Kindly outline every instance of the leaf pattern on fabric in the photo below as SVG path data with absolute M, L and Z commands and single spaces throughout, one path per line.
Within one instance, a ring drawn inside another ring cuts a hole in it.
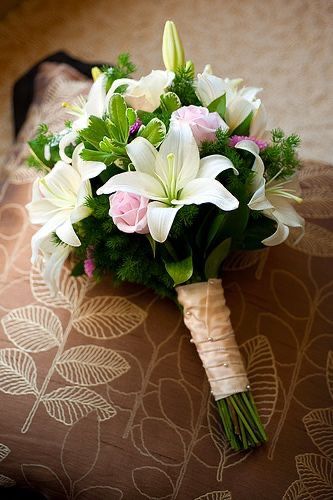
M 36 394 L 37 392 L 36 382 L 37 378 L 36 366 L 31 356 L 17 349 L 11 348 L 0 350 L 0 390 L 8 394 L 16 395 L 31 394 Z
M 72 386 L 61 387 L 45 395 L 42 400 L 45 407 L 50 416 L 66 425 L 72 425 L 80 419 L 88 414 L 92 411 L 96 410 L 101 421 L 111 418 L 116 414 L 116 412 L 112 405 L 107 402 L 104 398 L 97 393 L 87 388 Z
M 144 321 L 146 314 L 143 310 L 133 304 L 126 299 L 121 297 L 106 297 L 95 297 L 85 302 L 76 312 L 76 318 L 74 321 L 74 327 L 85 336 L 97 339 L 106 339 L 126 335 L 136 328 Z
M 57 372 L 61 374 L 64 379 L 73 384 L 88 386 L 92 386 L 107 383 L 122 375 L 128 371 L 130 366 L 126 360 L 119 354 L 111 349 L 93 345 L 83 345 L 67 349 L 59 359 L 56 365 Z
M 16 347 L 27 352 L 37 352 L 46 351 L 60 345 L 63 332 L 61 323 L 58 317 L 49 309 L 45 307 L 32 305 L 21 308 L 15 309 L 5 316 L 2 320 L 3 327 L 6 334 L 10 341 L 14 343 Z

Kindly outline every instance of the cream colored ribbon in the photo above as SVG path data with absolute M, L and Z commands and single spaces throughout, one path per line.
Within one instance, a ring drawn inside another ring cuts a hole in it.
M 211 279 L 207 282 L 196 283 L 177 287 L 178 300 L 184 309 L 184 322 L 191 333 L 191 342 L 195 343 L 198 352 L 206 372 L 215 401 L 249 389 L 249 384 L 240 352 L 235 337 L 230 320 L 230 311 L 226 304 L 221 279 Z

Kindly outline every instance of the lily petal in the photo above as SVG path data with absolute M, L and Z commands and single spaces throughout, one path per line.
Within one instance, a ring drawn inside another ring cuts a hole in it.
M 262 91 L 263 90 L 262 88 L 250 87 L 244 87 L 239 91 L 239 95 L 245 99 L 249 101 L 253 101 L 258 93 Z
M 213 155 L 200 159 L 200 165 L 197 177 L 202 178 L 215 178 L 219 174 L 224 171 L 228 169 L 232 169 L 235 174 L 238 175 L 238 171 L 233 165 L 231 161 L 226 157 L 217 154 Z
M 259 106 L 257 109 L 254 114 L 251 122 L 249 134 L 255 137 L 260 138 L 264 137 L 266 131 L 267 123 L 267 113 L 265 108 L 263 104 L 261 102 Z
M 65 152 L 65 148 L 70 145 L 75 143 L 77 139 L 78 135 L 76 131 L 70 131 L 62 137 L 59 143 L 59 153 L 61 160 L 65 162 L 66 163 L 71 163 L 73 159 L 69 157 Z
M 277 227 L 275 232 L 270 236 L 262 241 L 263 244 L 267 246 L 273 246 L 278 245 L 285 241 L 287 238 L 289 234 L 289 227 L 282 223 L 277 220 L 273 217 L 269 217 L 276 220 L 277 224 Z
M 127 145 L 126 148 L 127 153 L 135 167 L 136 171 L 142 172 L 151 175 L 155 172 L 155 164 L 157 153 L 157 151 L 147 139 L 141 137 L 137 137 L 137 138 Z
M 266 183 L 264 178 L 262 177 L 259 184 L 257 182 L 256 187 L 256 189 L 253 195 L 248 204 L 248 207 L 252 210 L 263 210 L 275 208 L 273 206 L 267 198 L 266 195 L 265 187 Z
M 97 194 L 109 194 L 118 191 L 122 191 L 141 195 L 153 200 L 162 201 L 166 201 L 166 195 L 160 182 L 153 177 L 145 173 L 139 172 L 124 172 L 114 176 L 109 180 L 102 187 L 97 190 Z
M 152 202 L 148 204 L 147 219 L 149 231 L 153 239 L 158 242 L 163 243 L 167 238 L 173 223 L 175 217 L 179 209 L 182 208 L 182 204 L 176 207 L 171 207 L 159 202 Z
M 263 176 L 265 168 L 262 160 L 259 154 L 260 150 L 257 144 L 250 140 L 243 140 L 236 144 L 234 148 L 245 150 L 251 152 L 255 156 L 255 160 L 252 169 L 255 173 L 255 177 L 253 181 L 253 188 L 254 190 L 258 189 L 261 184 L 261 180 Z
M 226 111 L 225 120 L 229 127 L 231 131 L 237 128 L 253 110 L 253 106 L 250 102 L 245 99 L 240 97 L 236 97 L 227 107 Z
M 210 203 L 214 204 L 223 210 L 229 211 L 235 209 L 239 206 L 239 202 L 221 183 L 214 179 L 209 179 L 197 178 L 188 183 L 181 192 L 178 200 L 171 200 L 174 205 L 181 204 L 185 205 L 194 204 L 198 205 L 205 203 Z
M 86 161 L 82 159 L 81 154 L 82 150 L 84 149 L 84 145 L 82 143 L 77 146 L 73 152 L 72 160 L 72 164 L 78 171 L 81 175 L 81 180 L 84 181 L 93 178 L 97 176 L 106 169 L 106 165 L 102 162 L 94 161 Z
M 93 84 L 90 90 L 86 104 L 85 109 L 87 116 L 93 115 L 98 117 L 102 117 L 104 112 L 106 92 L 105 88 L 106 82 L 106 77 L 104 73 L 102 73 Z
M 77 247 L 81 245 L 81 243 L 78 237 L 75 232 L 71 222 L 70 217 L 68 217 L 61 225 L 57 227 L 56 232 L 57 236 L 64 242 L 69 245 Z
M 32 249 L 32 255 L 31 259 L 32 263 L 35 263 L 38 255 L 38 251 L 40 247 L 41 242 L 47 237 L 48 237 L 55 231 L 57 227 L 64 223 L 66 219 L 70 216 L 70 211 L 66 211 L 62 210 L 62 211 L 56 214 L 43 225 L 32 237 L 31 243 Z
M 174 156 L 174 174 L 177 180 L 177 190 L 181 189 L 190 181 L 196 177 L 199 169 L 200 159 L 198 147 L 195 140 L 190 127 L 187 123 L 176 121 L 171 124 L 171 125 L 168 133 L 160 148 L 159 155 L 160 160 L 156 167 L 156 171 L 163 181 L 168 181 L 169 177 L 169 173 L 164 166 L 168 163 L 168 156 L 171 152 Z
M 71 252 L 71 248 L 68 246 L 60 245 L 56 246 L 49 240 L 47 240 L 42 243 L 41 248 L 44 258 L 44 265 L 43 276 L 44 280 L 48 285 L 52 293 L 56 296 L 59 286 L 59 281 L 62 268 L 64 263 Z

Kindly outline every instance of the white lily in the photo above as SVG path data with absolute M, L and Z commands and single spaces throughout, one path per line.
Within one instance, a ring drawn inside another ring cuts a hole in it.
M 57 245 L 53 243 L 51 239 L 48 237 L 41 241 L 40 246 L 40 250 L 42 255 L 43 263 L 43 269 L 42 274 L 44 280 L 53 294 L 56 295 L 59 288 L 59 282 L 62 268 L 66 260 L 71 252 L 71 247 L 67 245 Z
M 41 243 L 54 232 L 65 243 L 72 246 L 80 246 L 81 243 L 73 228 L 73 224 L 89 216 L 91 212 L 89 208 L 84 205 L 87 197 L 92 194 L 89 180 L 84 181 L 82 174 L 79 169 L 79 165 L 78 161 L 79 155 L 76 149 L 73 155 L 73 166 L 59 160 L 51 171 L 44 178 L 37 178 L 33 185 L 33 191 L 32 200 L 26 207 L 29 213 L 30 219 L 33 224 L 42 224 L 42 227 L 35 234 L 32 238 L 32 261 L 35 263 Z
M 107 104 L 112 96 L 120 86 L 127 85 L 127 89 L 123 94 L 126 101 L 133 109 L 152 112 L 160 106 L 160 96 L 165 93 L 173 80 L 175 75 L 172 71 L 154 70 L 151 73 L 137 80 L 126 78 L 122 78 L 115 81 L 108 92 L 106 99 Z
M 296 190 L 293 186 L 293 180 L 280 181 L 273 178 L 266 182 L 264 175 L 264 165 L 259 153 L 259 148 L 253 141 L 245 140 L 240 142 L 234 147 L 251 152 L 255 158 L 252 170 L 254 173 L 254 178 L 252 184 L 252 189 L 253 195 L 247 206 L 252 210 L 259 210 L 267 217 L 273 220 L 277 223 L 276 231 L 270 236 L 261 241 L 267 246 L 274 246 L 279 244 L 286 240 L 289 234 L 289 227 L 304 227 L 304 220 L 296 211 L 292 205 L 292 202 L 300 203 L 302 199 L 296 195 Z
M 166 240 L 178 210 L 185 205 L 208 203 L 213 203 L 221 209 L 227 211 L 236 209 L 239 204 L 238 200 L 219 182 L 215 178 L 218 174 L 227 169 L 232 169 L 236 174 L 238 173 L 229 159 L 220 155 L 213 155 L 200 160 L 198 147 L 188 124 L 180 124 L 176 122 L 170 129 L 158 152 L 145 138 L 136 138 L 127 147 L 127 152 L 136 170 L 135 172 L 124 172 L 113 177 L 102 187 L 96 192 L 99 194 L 120 191 L 128 192 L 140 195 L 152 200 L 148 205 L 147 220 L 150 233 L 153 239 L 158 242 L 162 242 Z
M 72 105 L 64 102 L 63 106 L 67 108 L 69 113 L 77 117 L 77 119 L 73 121 L 71 129 L 66 133 L 64 135 L 59 144 L 59 150 L 60 158 L 67 163 L 71 163 L 71 158 L 66 155 L 65 148 L 71 144 L 74 144 L 78 136 L 78 131 L 87 127 L 89 123 L 89 117 L 92 115 L 96 116 L 100 118 L 103 116 L 105 109 L 106 89 L 105 91 L 106 78 L 104 73 L 101 73 L 92 85 L 86 101 L 84 98 L 80 98 L 77 104 Z
M 253 113 L 249 133 L 252 136 L 261 137 L 265 134 L 267 118 L 265 109 L 260 99 L 256 98 L 257 94 L 263 89 L 254 87 L 245 87 L 238 89 L 242 79 L 223 79 L 212 74 L 210 66 L 206 66 L 203 73 L 197 75 L 196 90 L 198 97 L 207 108 L 211 102 L 226 93 L 226 110 L 225 119 L 231 131 L 235 130 L 245 119 L 251 112 Z

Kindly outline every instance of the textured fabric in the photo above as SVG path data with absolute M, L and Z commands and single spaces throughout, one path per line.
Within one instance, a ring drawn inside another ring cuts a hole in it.
M 75 279 L 64 269 L 58 298 L 54 299 L 41 279 L 40 263 L 30 268 L 30 238 L 36 228 L 29 223 L 24 206 L 30 198 L 33 173 L 23 166 L 25 151 L 19 142 L 10 156 L 10 176 L 2 191 L 0 220 L 0 485 L 28 485 L 47 494 L 50 500 L 166 499 L 245 500 L 260 500 L 332 498 L 333 347 L 332 342 L 333 247 L 331 227 L 333 176 L 332 166 L 307 162 L 299 175 L 305 201 L 299 209 L 307 219 L 305 235 L 295 250 L 290 247 L 294 235 L 286 245 L 262 251 L 235 255 L 226 262 L 223 280 L 226 300 L 256 403 L 269 438 L 267 445 L 248 453 L 235 453 L 228 446 L 222 434 L 218 414 L 200 361 L 177 307 L 168 300 L 162 300 L 146 289 L 129 285 L 114 289 L 108 280 L 96 285 L 87 278 Z M 49 64 L 42 68 L 36 100 L 20 137 L 21 142 L 30 135 L 38 121 L 48 121 L 52 130 L 60 126 L 65 115 L 60 103 L 88 90 L 89 85 L 71 68 Z

